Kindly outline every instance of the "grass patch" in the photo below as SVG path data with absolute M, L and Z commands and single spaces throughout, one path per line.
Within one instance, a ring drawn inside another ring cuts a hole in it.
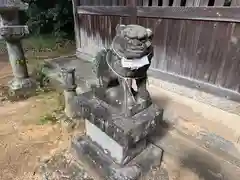
M 7 52 L 6 48 L 6 44 L 4 40 L 0 40 L 0 53 L 4 53 Z
M 41 117 L 40 117 L 39 121 L 39 125 L 49 124 L 50 123 L 54 124 L 58 122 L 58 119 L 52 114 L 47 114 L 45 115 Z
M 25 51 L 29 51 L 40 52 L 48 52 L 65 50 L 74 46 L 75 48 L 75 44 L 74 41 L 66 39 L 60 39 L 56 38 L 51 35 L 45 35 L 43 36 L 32 36 L 23 40 L 23 47 Z
M 46 113 L 45 115 L 41 116 L 39 120 L 38 125 L 51 124 L 55 124 L 60 122 L 63 112 L 62 108 L 61 107 L 57 107 L 56 109 L 51 112 Z
M 23 46 L 25 50 L 43 51 L 45 51 L 55 49 L 56 44 L 58 43 L 57 39 L 49 35 L 50 36 L 32 36 L 28 38 L 23 40 Z
M 44 60 L 53 58 L 66 55 L 73 54 L 74 54 L 76 49 L 75 44 L 76 43 L 70 40 L 60 40 L 50 35 L 46 36 L 34 36 L 27 39 L 23 40 L 23 45 L 26 57 L 28 62 L 28 66 L 30 71 L 36 66 Z
M 29 36 L 29 37 L 22 40 L 22 45 L 25 52 L 39 53 L 40 52 L 51 52 L 56 51 L 60 53 L 65 53 L 72 50 L 74 48 L 75 50 L 75 42 L 72 40 L 64 39 L 60 39 L 55 37 L 51 35 L 40 35 L 38 36 Z M 5 41 L 3 39 L 1 40 L 0 41 L 0 53 L 5 53 L 7 52 L 6 45 Z

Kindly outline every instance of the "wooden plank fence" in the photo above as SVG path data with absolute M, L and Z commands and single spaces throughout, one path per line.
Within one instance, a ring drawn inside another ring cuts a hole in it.
M 152 29 L 155 35 L 153 40 L 155 47 L 155 54 L 151 68 L 150 74 L 158 78 L 184 85 L 229 98 L 233 100 L 240 101 L 240 13 L 240 0 L 73 0 L 75 19 L 75 28 L 77 44 L 77 53 L 79 57 L 86 57 L 90 60 L 100 49 L 109 47 L 111 41 L 115 34 L 115 28 L 118 23 L 125 24 L 136 23 Z

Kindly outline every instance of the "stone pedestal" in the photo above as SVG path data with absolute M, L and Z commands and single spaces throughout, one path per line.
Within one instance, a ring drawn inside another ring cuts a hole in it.
M 20 95 L 21 94 L 26 94 L 26 90 L 32 89 L 36 85 L 35 81 L 30 78 L 28 72 L 26 61 L 21 43 L 21 39 L 25 37 L 29 34 L 29 31 L 27 26 L 19 25 L 18 12 L 19 10 L 23 10 L 27 8 L 27 5 L 18 0 L 15 1 L 6 1 L 0 2 L 0 11 L 1 19 L 0 34 L 1 38 L 5 40 L 9 57 L 9 60 L 12 68 L 13 74 L 13 78 L 9 83 L 10 92 Z
M 64 97 L 65 107 L 64 111 L 67 117 L 70 118 L 74 118 L 76 115 L 71 104 L 71 102 L 74 98 L 76 95 L 76 90 L 77 86 L 75 82 L 75 70 L 74 68 L 70 68 L 68 69 L 62 68 L 61 71 L 62 86 L 64 91 L 63 90 Z
M 105 179 L 118 180 L 132 180 L 136 179 L 144 172 L 150 169 L 152 165 L 160 165 L 162 153 L 161 149 L 153 145 L 148 141 L 148 137 L 152 135 L 158 127 L 163 115 L 163 111 L 152 104 L 146 109 L 131 117 L 126 117 L 124 113 L 116 106 L 107 103 L 100 98 L 92 91 L 90 91 L 76 97 L 73 102 L 77 115 L 83 117 L 85 120 L 85 125 L 86 133 L 85 137 L 76 137 L 72 142 L 72 148 L 77 156 L 86 160 L 88 164 L 97 170 L 97 171 L 101 177 L 109 177 Z
M 29 77 L 26 61 L 23 50 L 21 44 L 21 42 L 17 40 L 13 40 L 7 39 L 6 42 L 8 53 L 10 63 L 12 68 L 13 76 L 14 76 L 12 80 L 9 83 L 9 88 L 11 93 L 13 93 L 13 95 L 22 95 L 26 93 L 26 91 L 28 91 L 32 89 L 35 89 L 36 81 Z M 2 32 L 1 29 L 0 27 L 0 31 Z M 1 33 L 1 34 L 2 35 L 3 33 Z

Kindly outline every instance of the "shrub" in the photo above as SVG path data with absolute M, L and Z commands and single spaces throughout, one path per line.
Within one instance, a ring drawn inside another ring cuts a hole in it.
M 74 24 L 72 7 L 72 3 L 71 0 L 21 0 L 24 2 L 29 4 L 29 9 L 25 12 L 21 13 L 20 17 L 20 21 L 27 24 L 32 35 L 38 35 L 51 34 L 55 36 L 57 38 L 73 38 L 74 36 L 73 28 Z

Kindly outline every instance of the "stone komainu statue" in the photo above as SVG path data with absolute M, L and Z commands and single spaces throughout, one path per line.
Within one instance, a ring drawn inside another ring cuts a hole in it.
M 151 63 L 151 60 L 153 56 L 153 49 L 152 42 L 153 34 L 151 30 L 138 25 L 118 25 L 116 28 L 116 35 L 112 42 L 111 48 L 100 51 L 96 56 L 94 60 L 94 71 L 99 81 L 98 86 L 105 91 L 104 95 L 109 101 L 114 102 L 125 104 L 125 110 L 130 109 L 128 108 L 141 103 L 141 109 L 146 108 L 151 104 L 151 100 L 148 92 L 146 87 L 147 79 L 147 71 Z M 137 87 L 137 91 L 132 88 L 132 81 L 135 80 Z

